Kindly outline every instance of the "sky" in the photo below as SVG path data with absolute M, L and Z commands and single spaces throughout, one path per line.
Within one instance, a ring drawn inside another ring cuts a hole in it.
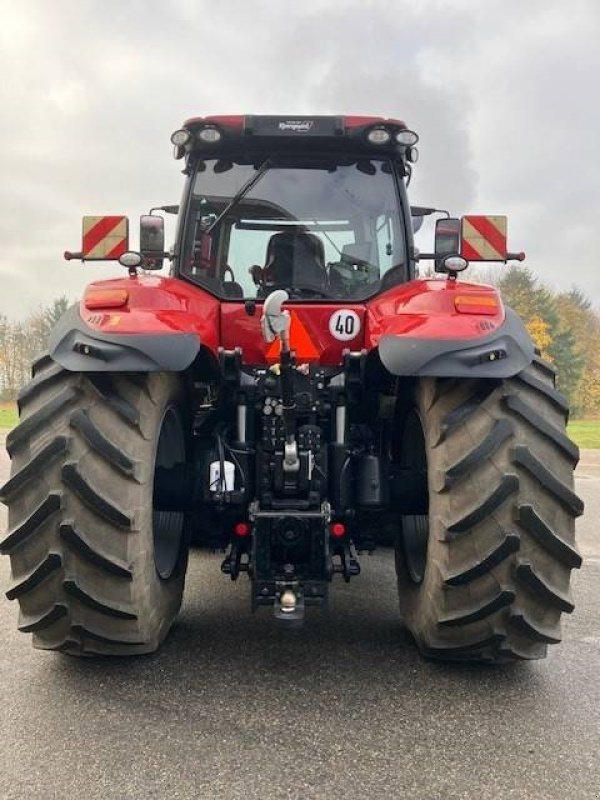
M 400 118 L 420 134 L 420 156 L 409 192 L 412 203 L 448 208 L 454 216 L 472 212 L 509 215 L 509 250 L 527 252 L 526 265 L 552 287 L 566 290 L 576 283 L 600 308 L 600 2 L 596 0 L 360 0 L 268 0 L 0 0 L 0 178 L 0 276 L 0 313 L 17 320 L 64 293 L 74 301 L 89 281 L 124 273 L 119 265 L 64 262 L 63 250 L 79 250 L 82 214 L 129 214 L 133 247 L 137 246 L 137 218 L 154 206 L 178 202 L 183 187 L 182 162 L 173 161 L 169 136 L 188 117 L 223 113 L 370 114 Z

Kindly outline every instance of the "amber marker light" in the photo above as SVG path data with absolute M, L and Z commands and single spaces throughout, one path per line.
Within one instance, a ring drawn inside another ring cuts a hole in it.
M 86 293 L 84 299 L 84 304 L 87 309 L 91 310 L 113 308 L 121 308 L 127 304 L 129 296 L 127 290 L 123 289 L 89 289 Z
M 472 314 L 495 315 L 499 312 L 500 305 L 497 298 L 492 295 L 457 295 L 454 299 L 455 310 L 461 313 Z

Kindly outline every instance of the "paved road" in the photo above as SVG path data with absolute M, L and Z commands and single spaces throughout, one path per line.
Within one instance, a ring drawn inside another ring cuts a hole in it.
M 397 620 L 393 565 L 388 553 L 363 560 L 364 574 L 348 587 L 336 584 L 328 618 L 315 613 L 302 630 L 290 633 L 274 628 L 267 612 L 253 617 L 247 612 L 247 584 L 232 585 L 218 573 L 219 557 L 193 554 L 184 606 L 176 628 L 159 654 L 134 660 L 83 661 L 32 650 L 27 636 L 16 633 L 16 605 L 0 600 L 0 799 L 9 800 L 180 798 L 267 800 L 273 798 L 457 800 L 467 798 L 498 800 L 588 800 L 600 798 L 600 542 L 595 521 L 600 518 L 600 453 L 583 453 L 577 487 L 587 503 L 587 513 L 579 528 L 579 542 L 587 560 L 575 579 L 576 612 L 564 623 L 564 642 L 544 661 L 501 669 L 433 664 L 421 660 L 404 636 Z M 9 584 L 8 559 L 0 559 L 0 590 Z

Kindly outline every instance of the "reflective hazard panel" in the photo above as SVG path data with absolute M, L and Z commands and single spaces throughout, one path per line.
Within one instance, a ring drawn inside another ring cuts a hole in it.
M 295 352 L 296 358 L 300 361 L 311 361 L 318 360 L 320 356 L 320 351 L 313 341 L 307 328 L 293 309 L 291 313 L 290 338 L 290 348 Z M 277 337 L 268 348 L 266 352 L 266 357 L 267 361 L 278 361 L 280 356 L 281 344 L 279 338 Z
M 507 217 L 498 215 L 467 215 L 462 218 L 462 238 L 461 255 L 469 261 L 506 261 L 507 253 Z
M 115 260 L 128 250 L 128 218 L 124 216 L 87 216 L 83 218 L 82 243 L 82 260 Z

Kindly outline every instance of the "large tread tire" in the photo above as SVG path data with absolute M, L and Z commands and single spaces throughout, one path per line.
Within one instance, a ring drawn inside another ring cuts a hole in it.
M 561 640 L 560 615 L 574 610 L 569 588 L 570 570 L 581 566 L 581 557 L 575 545 L 574 520 L 583 512 L 583 503 L 573 491 L 573 473 L 579 457 L 578 449 L 565 433 L 568 410 L 566 399 L 556 390 L 553 368 L 536 357 L 531 365 L 514 378 L 494 381 L 423 378 L 416 383 L 414 403 L 422 427 L 425 443 L 429 500 L 427 559 L 422 583 L 411 580 L 400 537 L 397 549 L 397 567 L 400 604 L 407 626 L 423 654 L 432 658 L 496 662 L 543 658 L 548 646 Z M 415 525 L 428 517 L 404 519 L 404 524 Z
M 9 533 L 0 544 L 0 552 L 10 555 L 13 583 L 6 596 L 19 601 L 19 630 L 33 633 L 33 646 L 77 655 L 129 655 L 153 652 L 165 637 L 181 604 L 187 558 L 183 515 L 174 514 L 162 519 L 179 542 L 170 574 L 161 579 L 155 566 L 153 494 L 154 470 L 160 430 L 166 416 L 177 418 L 185 413 L 179 379 L 174 374 L 83 374 L 66 372 L 47 355 L 33 363 L 33 379 L 19 395 L 20 424 L 7 436 L 7 448 L 12 460 L 11 478 L 0 491 L 0 498 L 9 508 Z

